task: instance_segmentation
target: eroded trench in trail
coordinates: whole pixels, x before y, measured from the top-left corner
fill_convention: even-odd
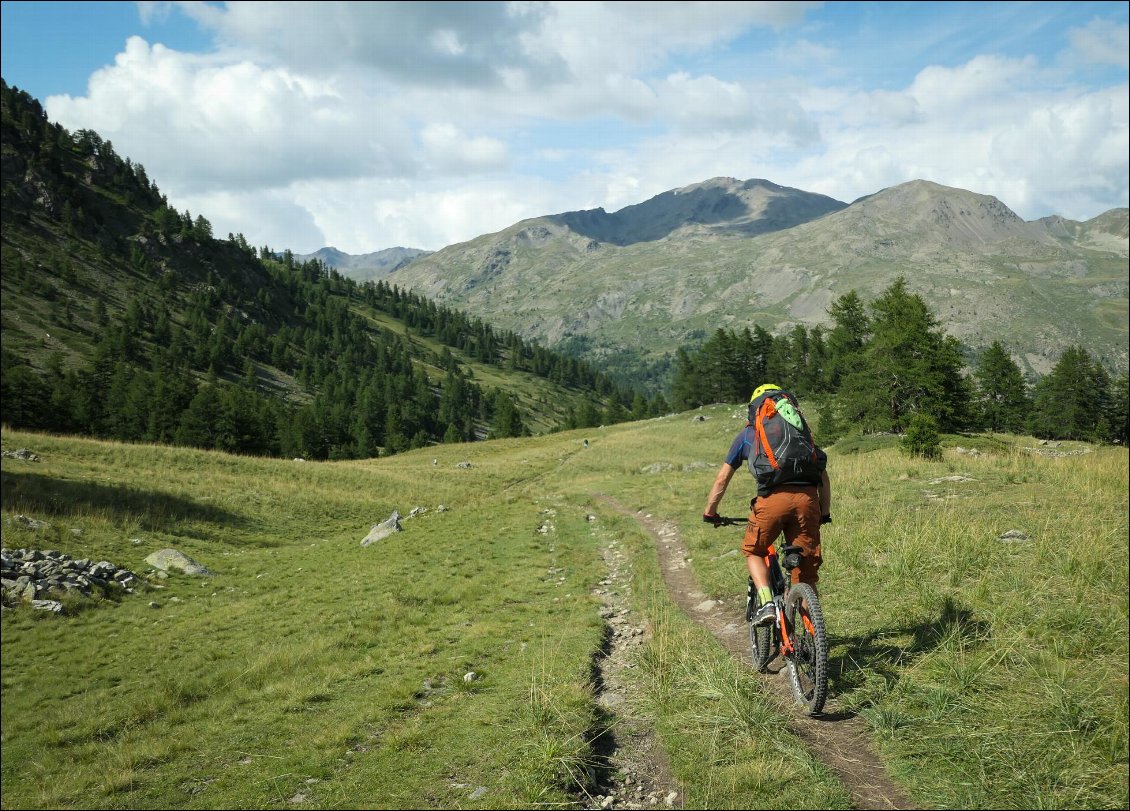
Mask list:
[[[857,809],[916,809],[903,790],[892,781],[870,744],[863,721],[837,707],[835,696],[829,697],[823,714],[813,717],[801,713],[778,661],[761,681],[765,695],[792,718],[788,730],[802,740],[817,759],[826,764],[848,790]],[[688,551],[674,523],[628,508],[606,496],[597,496],[597,502],[638,522],[654,538],[663,577],[672,599],[688,617],[705,627],[730,653],[752,668],[751,652],[743,605],[725,605],[706,598],[687,562]],[[614,737],[606,740],[610,757],[633,761],[632,771],[637,774],[653,774],[658,778],[644,798],[654,800],[659,794],[669,807],[681,799],[661,750],[638,723],[633,734],[649,741],[644,749],[633,753],[631,745],[621,747]],[[602,705],[619,704],[616,681],[616,666],[611,662],[616,648],[605,645],[610,652],[595,663]],[[611,787],[597,802],[604,807],[628,807],[621,802],[630,799],[622,786]],[[603,551],[610,566],[610,578],[619,577],[623,560],[609,558],[610,553],[620,554],[607,548]],[[652,764],[641,762],[651,755],[660,759]],[[612,639],[621,633],[613,625]]]
[[[632,708],[640,704],[632,681],[625,672],[634,666],[635,651],[646,641],[648,633],[641,620],[634,615],[629,604],[630,564],[618,541],[610,537],[601,537],[600,547],[608,572],[593,592],[602,602],[600,611],[605,627],[604,644],[592,662],[592,679],[601,717],[592,745],[596,762],[584,782],[587,787],[578,799],[585,808],[604,809],[679,808],[683,799],[664,752],[649,721],[634,714]],[[594,534],[604,532],[591,514]]]

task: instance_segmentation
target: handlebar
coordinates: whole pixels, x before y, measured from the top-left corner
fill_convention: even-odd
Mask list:
[[[713,525],[716,528],[723,526],[735,526],[748,524],[749,518],[742,518],[719,516],[719,519],[717,523]]]

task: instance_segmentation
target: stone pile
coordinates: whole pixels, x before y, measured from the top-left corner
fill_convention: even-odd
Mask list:
[[[140,584],[140,579],[134,572],[105,561],[95,562],[89,559],[74,559],[68,555],[54,550],[14,549],[2,548],[0,552],[0,582],[3,592],[4,602],[27,601],[44,610],[60,611],[62,607],[57,601],[41,599],[51,594],[57,595],[73,591],[89,598],[97,588],[104,594],[114,588],[132,594],[135,586]]]

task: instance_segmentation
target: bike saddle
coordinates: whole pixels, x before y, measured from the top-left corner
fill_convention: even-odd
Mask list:
[[[803,548],[797,545],[789,544],[781,548],[781,558],[783,566],[788,570],[795,568],[800,565],[801,558],[803,555]]]

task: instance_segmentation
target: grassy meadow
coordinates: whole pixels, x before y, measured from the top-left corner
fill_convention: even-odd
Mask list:
[[[207,579],[178,574],[118,600],[70,601],[63,616],[17,607],[2,614],[2,807],[7,808],[583,808],[596,737],[616,721],[596,700],[592,665],[606,638],[594,590],[608,573],[599,550],[615,543],[633,562],[627,595],[636,620],[651,632],[630,672],[640,685],[637,712],[653,720],[689,808],[850,808],[848,791],[798,742],[759,689],[763,681],[682,613],[665,592],[651,539],[630,519],[602,505],[598,493],[678,524],[704,592],[738,608],[746,585],[738,528],[714,529],[699,519],[717,465],[741,423],[739,407],[717,406],[655,420],[523,439],[435,447],[377,460],[312,463],[2,431],[3,451],[29,448],[41,461],[2,459],[3,546],[57,550],[146,572],[145,555],[172,546],[213,570]],[[1090,452],[1058,457],[1030,453],[1031,438],[999,436],[948,437],[941,461],[909,460],[888,442],[846,439],[829,449],[834,523],[826,528],[821,588],[831,638],[831,700],[865,720],[890,773],[921,808],[1125,808],[1128,804],[1128,451],[1066,442],[1054,450]],[[403,531],[366,548],[359,545],[373,523],[419,506],[424,512],[402,520]],[[753,487],[744,472],[731,486],[721,512],[742,516]],[[50,525],[33,531],[11,520],[20,514]],[[1027,538],[1001,540],[1012,529]]]

